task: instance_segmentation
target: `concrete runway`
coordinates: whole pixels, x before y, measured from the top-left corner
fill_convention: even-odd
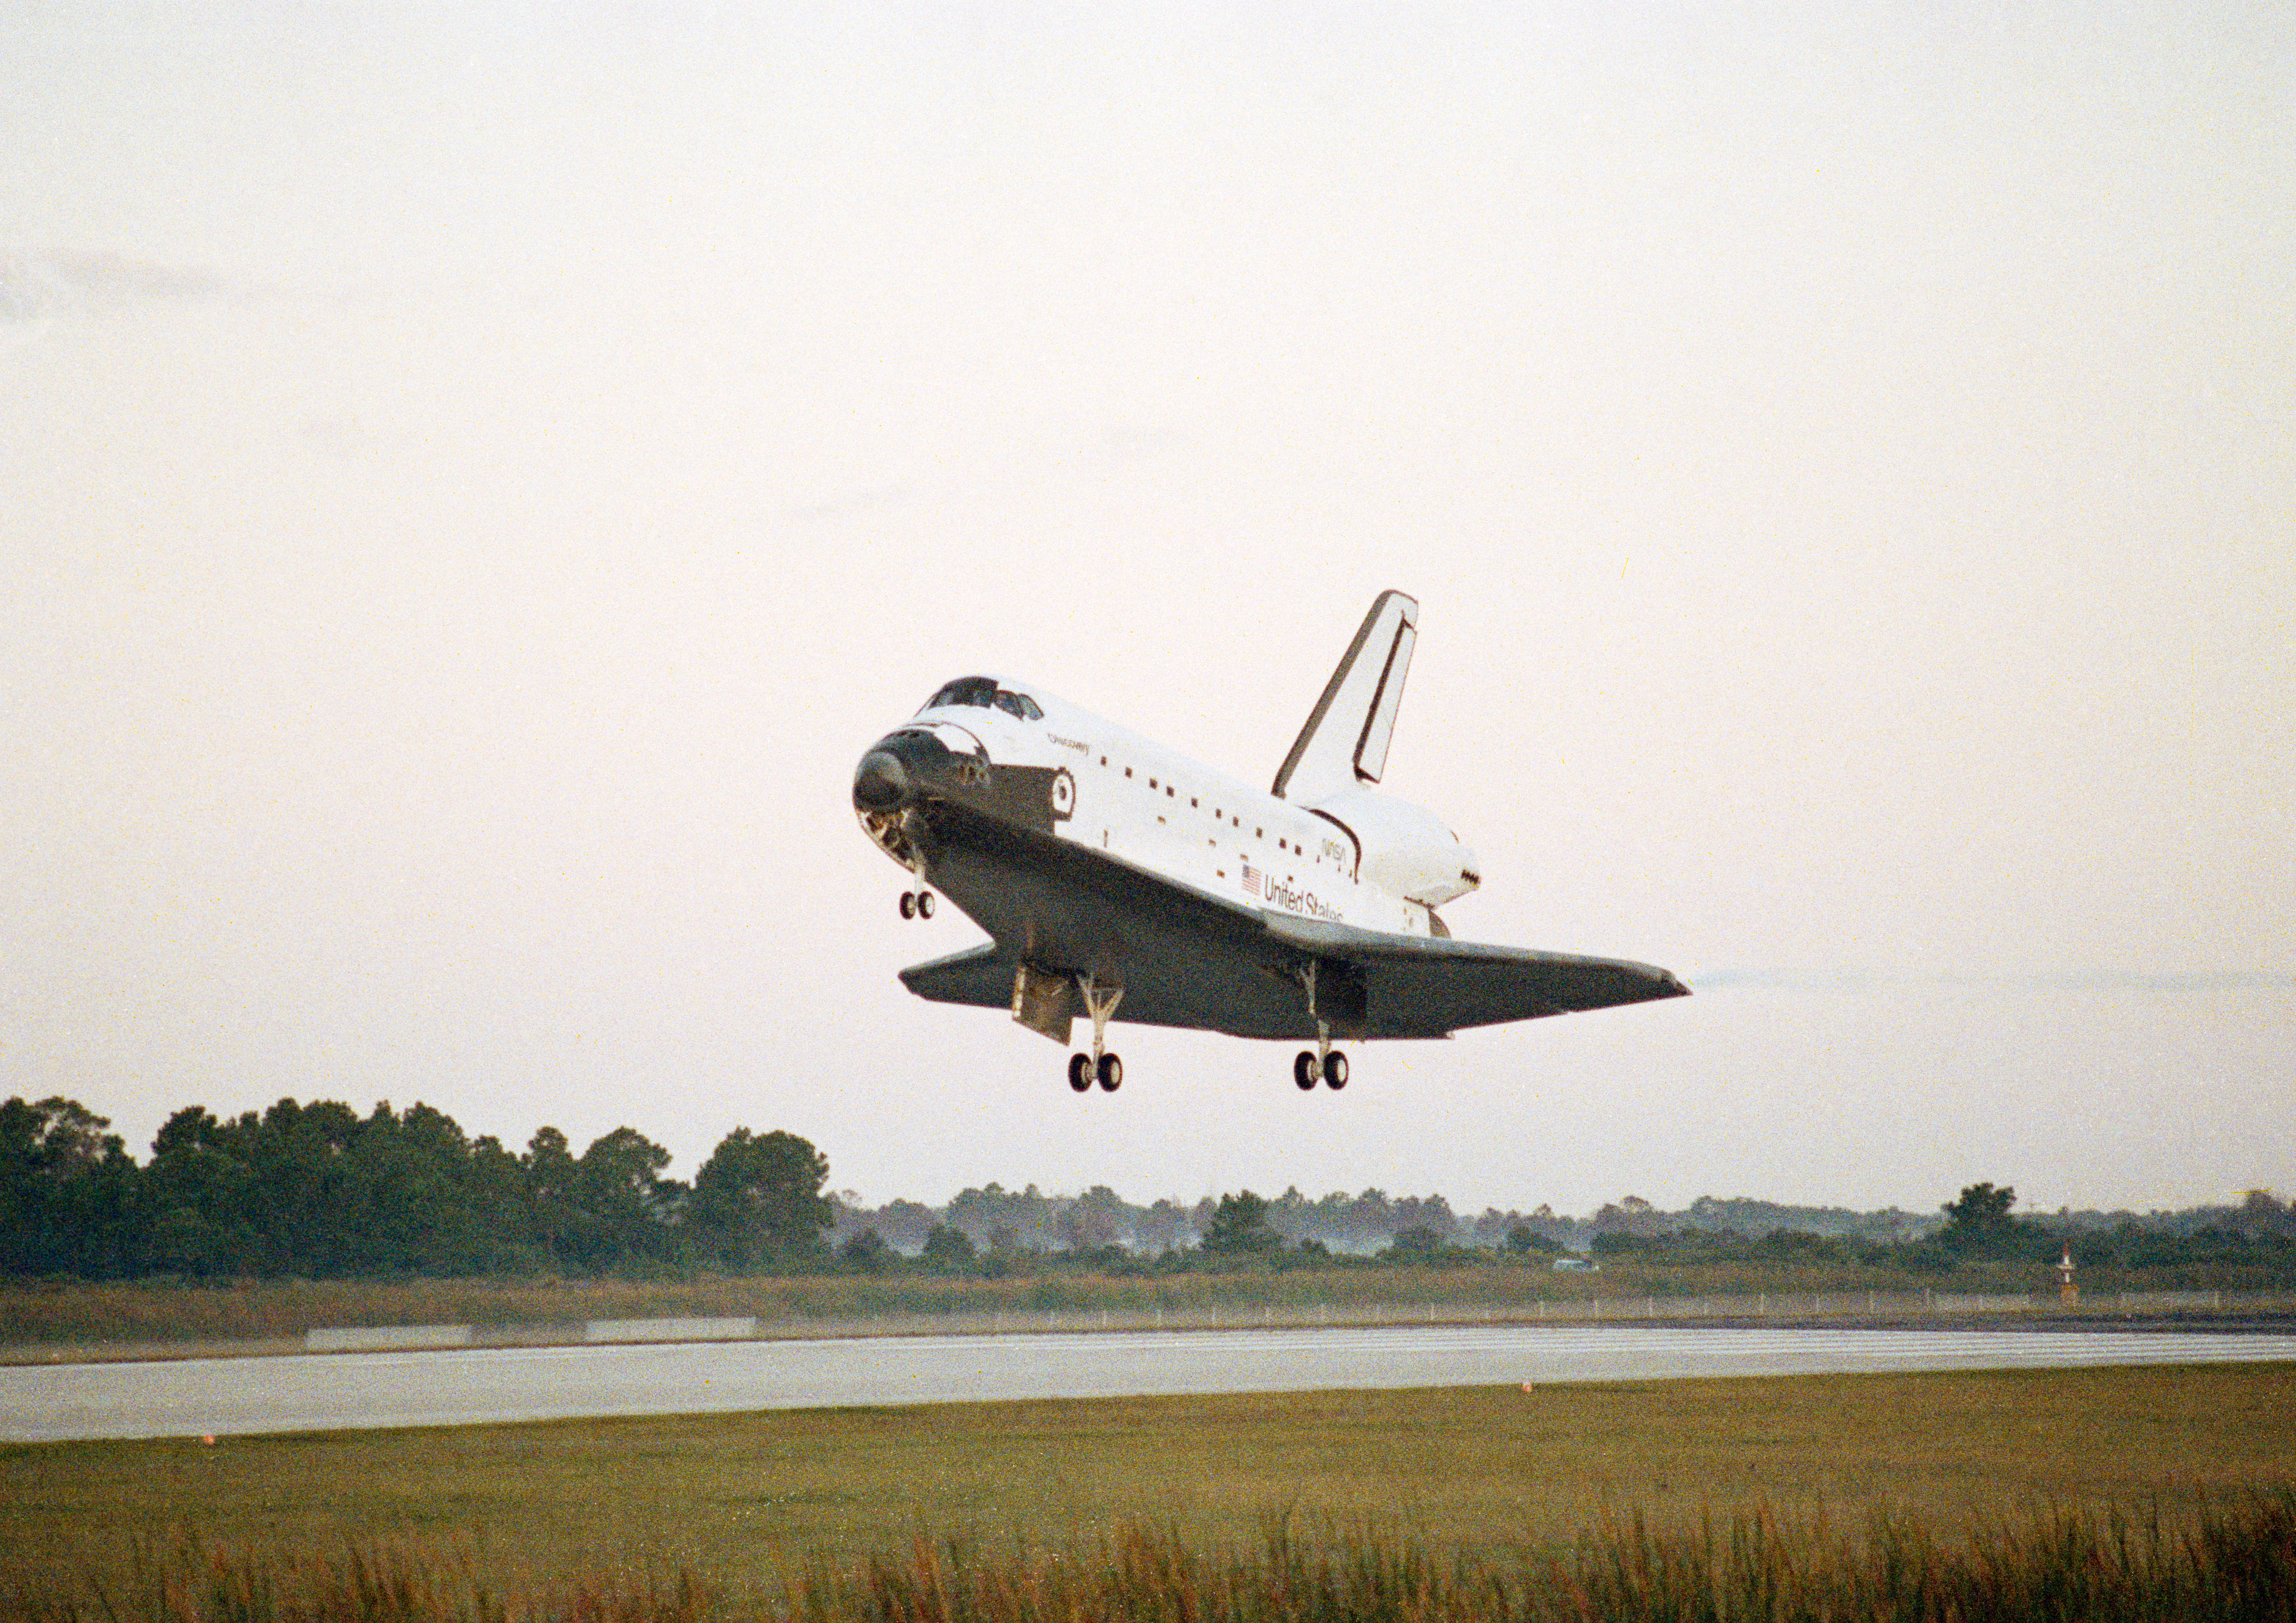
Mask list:
[[[1669,1379],[1741,1375],[2296,1360],[2296,1334],[1513,1326],[1347,1329],[900,1338],[420,1351],[0,1367],[0,1441],[35,1441],[446,1425],[567,1418],[1019,1399]]]

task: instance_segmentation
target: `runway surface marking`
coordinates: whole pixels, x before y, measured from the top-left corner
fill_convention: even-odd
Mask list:
[[[0,1368],[0,1441],[37,1441],[445,1425],[570,1418],[951,1402],[1844,1373],[2296,1360],[2296,1335],[2161,1332],[1567,1327],[1336,1329],[897,1338],[438,1350]]]

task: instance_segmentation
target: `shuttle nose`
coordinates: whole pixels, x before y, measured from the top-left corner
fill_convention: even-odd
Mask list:
[[[902,761],[890,751],[881,748],[869,750],[858,764],[853,787],[853,799],[856,806],[866,811],[882,812],[898,808],[908,801],[912,784]]]

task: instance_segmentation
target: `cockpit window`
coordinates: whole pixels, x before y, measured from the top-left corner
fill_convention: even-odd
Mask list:
[[[995,708],[1024,720],[1042,720],[1044,712],[1027,694],[999,688],[993,678],[975,676],[957,679],[943,686],[922,706],[921,711],[950,707]]]
[[[922,708],[926,710],[942,708],[968,706],[987,707],[994,703],[997,687],[992,677],[965,677],[950,682],[937,692]]]

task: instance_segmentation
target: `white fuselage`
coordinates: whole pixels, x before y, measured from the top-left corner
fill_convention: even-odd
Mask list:
[[[904,918],[931,918],[943,897],[986,931],[988,939],[901,971],[907,989],[930,1001],[1010,1011],[1018,1024],[1065,1046],[1078,1017],[1092,1022],[1090,1046],[1069,1057],[1069,1087],[1116,1092],[1123,1064],[1103,1042],[1111,1021],[1315,1045],[1295,1055],[1292,1079],[1300,1089],[1345,1087],[1349,1068],[1334,1040],[1441,1038],[1461,1029],[1683,995],[1678,980],[1648,965],[1455,940],[1436,910],[1480,884],[1474,854],[1432,813],[1379,791],[1417,635],[1417,602],[1392,588],[1374,600],[1265,792],[1023,683],[976,673],[947,681],[913,717],[865,748],[854,770],[851,803],[865,834],[918,881],[898,901]]]
[[[1396,873],[1343,822],[1245,784],[1057,698],[1032,684],[1008,680],[1001,684],[1029,696],[1044,714],[1034,720],[979,705],[949,705],[923,709],[908,725],[932,729],[961,754],[970,739],[994,766],[1064,769],[1073,783],[1072,799],[1053,826],[1054,837],[1097,849],[1168,881],[1200,889],[1234,905],[1390,933],[1423,937],[1440,932],[1429,904],[1377,884],[1373,874]],[[1338,799],[1377,801],[1376,816],[1357,818],[1408,829],[1419,846],[1435,848],[1417,867],[1447,867],[1450,882],[1427,894],[1436,905],[1472,887],[1472,857],[1430,814],[1360,789]]]

